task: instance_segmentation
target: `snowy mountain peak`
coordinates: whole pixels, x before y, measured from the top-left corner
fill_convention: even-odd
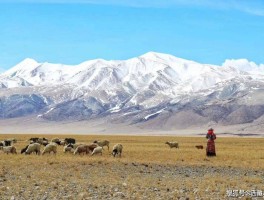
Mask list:
[[[39,65],[39,64],[36,60],[29,58],[27,58],[25,59],[12,68],[12,69],[19,70],[17,69],[27,68],[27,67]]]
[[[139,56],[139,58],[143,58],[147,60],[159,61],[163,61],[164,63],[164,61],[168,63],[169,62],[187,63],[196,63],[193,61],[184,59],[176,57],[172,55],[163,53],[151,52],[147,52],[149,53],[144,54],[141,56]]]
[[[19,63],[21,65],[22,64],[26,64],[24,65],[29,64],[35,64],[39,63],[35,60],[31,58],[26,58]]]
[[[147,59],[151,59],[164,58],[170,56],[170,55],[162,53],[154,52],[148,52],[140,56],[139,57]]]
[[[69,65],[46,63],[39,63],[33,59],[27,58],[0,76],[0,83],[5,87],[24,87],[28,85],[39,86],[45,86],[69,84],[77,88],[85,88],[92,91],[107,90],[112,92],[117,89],[125,92],[149,90],[166,94],[178,94],[182,92],[195,92],[213,87],[217,83],[246,75],[260,73],[264,73],[264,65],[257,66],[254,62],[250,62],[246,59],[234,60],[227,60],[223,65],[224,67],[200,63],[180,58],[167,54],[153,52],[149,52],[143,55],[126,60],[113,61],[109,61],[101,59],[86,61],[78,65]],[[247,73],[243,72],[244,69]]]
[[[25,59],[16,65],[15,66],[4,73],[2,74],[4,75],[13,77],[14,76],[18,74],[22,74],[28,71],[30,71],[34,69],[41,64],[39,63],[33,59],[29,58],[27,58]]]

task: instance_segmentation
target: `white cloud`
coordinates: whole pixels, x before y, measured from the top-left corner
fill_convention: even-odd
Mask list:
[[[222,65],[222,66],[227,67],[233,67],[243,71],[248,71],[246,72],[254,71],[258,71],[263,73],[264,71],[264,66],[263,64],[259,64],[259,65],[254,62],[250,61],[246,59],[227,59]]]

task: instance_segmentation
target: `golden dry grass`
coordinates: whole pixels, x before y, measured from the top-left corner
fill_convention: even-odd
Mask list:
[[[31,197],[30,192],[27,192],[29,185],[40,184],[44,189],[35,192],[43,195],[47,189],[50,195],[56,199],[59,194],[63,193],[62,188],[66,188],[65,184],[70,180],[78,185],[83,185],[92,184],[88,187],[99,187],[109,185],[109,181],[114,186],[118,187],[124,182],[129,185],[125,188],[126,194],[133,199],[156,198],[159,191],[152,193],[148,192],[147,188],[158,187],[160,191],[165,191],[163,198],[170,199],[176,199],[181,196],[187,196],[190,198],[211,198],[210,194],[214,194],[216,199],[223,199],[228,188],[239,189],[262,189],[264,192],[263,183],[263,177],[258,177],[258,173],[264,170],[264,138],[217,138],[216,143],[216,157],[211,158],[205,157],[206,138],[200,137],[147,136],[79,135],[70,136],[68,135],[44,135],[49,139],[57,137],[61,138],[70,137],[75,137],[78,143],[90,143],[95,140],[106,139],[110,141],[110,151],[105,150],[102,156],[98,155],[92,156],[87,155],[81,156],[69,154],[64,154],[62,150],[63,147],[59,147],[57,155],[48,155],[40,156],[32,155],[28,156],[19,154],[20,150],[28,144],[28,139],[32,137],[37,137],[40,135],[1,135],[0,140],[8,138],[16,138],[18,141],[15,145],[18,151],[18,155],[6,155],[0,152],[0,177],[13,177],[13,180],[5,180],[4,188],[6,184],[13,185],[16,191],[14,195],[26,199]],[[212,167],[230,169],[241,169],[243,173],[249,169],[251,174],[256,170],[256,175],[249,175],[243,174],[230,176],[221,172],[201,176],[197,175],[179,174],[184,177],[180,182],[170,177],[178,176],[177,170],[179,166],[184,167],[205,167],[209,169]],[[122,143],[124,148],[122,158],[114,158],[110,155],[112,146],[117,143]],[[167,141],[178,141],[180,149],[171,149],[164,143]],[[10,200],[11,193],[2,188],[0,183],[0,194]],[[78,193],[87,192],[87,188],[81,187],[78,192],[74,193],[73,197]],[[196,149],[194,145],[203,145],[205,149],[201,150]],[[48,176],[53,185],[51,189],[48,181],[44,181]],[[97,178],[107,175],[107,178]],[[131,171],[134,167],[138,168],[134,171]],[[120,172],[120,168],[124,169],[124,172]],[[166,193],[167,190],[174,191]],[[190,191],[183,191],[184,188]],[[24,192],[23,187],[27,189]]]
[[[163,164],[175,164],[198,165],[228,166],[237,167],[264,169],[264,138],[218,138],[216,141],[216,147],[217,157],[209,158],[205,156],[206,139],[202,137],[182,137],[160,136],[115,136],[103,135],[99,136],[91,135],[77,135],[73,137],[80,143],[90,143],[95,140],[106,139],[110,140],[110,152],[112,146],[117,143],[122,143],[124,147],[124,152],[122,158],[122,162],[158,163]],[[15,145],[19,151],[28,144],[28,139],[32,137],[38,137],[38,135],[1,135],[0,140],[8,138],[15,138],[19,141]],[[73,157],[70,155],[65,155],[62,151],[62,147],[59,147],[57,159],[61,159],[62,161]],[[113,161],[107,149],[102,157],[88,158],[94,160],[102,160],[106,159],[109,161]],[[171,149],[164,143],[167,141],[178,141],[180,148],[178,149],[173,148]],[[51,139],[56,137],[63,138],[70,136],[54,135],[47,135],[46,138]],[[203,145],[205,149],[201,150],[196,149],[194,145]],[[28,158],[29,162],[32,158]],[[16,158],[20,160],[20,157]],[[78,159],[75,156],[74,159]]]

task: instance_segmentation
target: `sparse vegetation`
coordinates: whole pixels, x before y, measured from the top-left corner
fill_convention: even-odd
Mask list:
[[[58,146],[58,150],[56,155],[9,155],[0,152],[0,195],[1,199],[93,199],[180,199],[181,197],[193,199],[222,199],[227,198],[226,194],[227,190],[264,190],[264,145],[264,138],[216,138],[216,157],[211,158],[205,157],[205,150],[194,148],[198,144],[206,146],[206,139],[202,137],[140,136],[116,136],[102,135],[98,136],[82,135],[74,137],[78,143],[91,143],[96,139],[101,140],[105,139],[110,140],[110,151],[115,144],[120,142],[123,146],[122,158],[113,158],[109,150],[104,150],[102,155],[76,155],[63,153],[63,146]],[[17,139],[17,143],[14,144],[18,152],[28,144],[28,139],[36,135],[1,135],[0,140],[12,137]],[[165,141],[178,141],[180,149],[169,148]],[[57,137],[64,138],[68,136],[56,135],[44,135],[49,139]]]

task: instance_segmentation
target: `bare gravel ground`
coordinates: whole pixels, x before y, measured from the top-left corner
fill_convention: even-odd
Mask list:
[[[96,161],[90,162],[84,161],[73,162],[64,164],[59,162],[54,158],[49,158],[41,165],[36,165],[32,164],[16,168],[5,166],[1,166],[0,183],[0,193],[1,199],[35,200],[56,199],[189,199],[227,199],[227,193],[229,189],[236,190],[263,190],[264,176],[264,172],[260,170],[252,170],[240,168],[226,167],[202,166],[169,165],[132,163],[125,163],[117,161],[110,162],[106,161]]]

